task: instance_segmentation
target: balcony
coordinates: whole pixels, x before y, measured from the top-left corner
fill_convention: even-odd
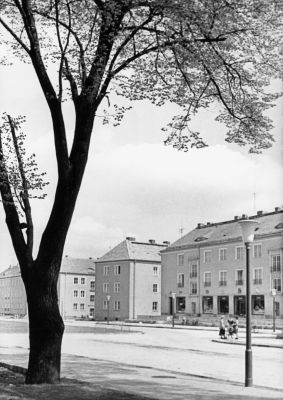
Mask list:
[[[227,281],[219,281],[219,286],[227,286]]]
[[[259,279],[253,279],[253,284],[257,285],[262,284],[262,279],[258,278]]]
[[[179,282],[177,285],[178,288],[183,288],[184,287],[184,283],[183,282]]]
[[[204,283],[204,287],[211,287],[211,282],[207,281],[205,282]]]
[[[274,266],[270,267],[271,274],[272,273],[280,273],[281,271],[281,267],[279,264],[278,266]]]
[[[197,273],[196,273],[192,272],[194,273],[190,273],[190,278],[197,278]]]
[[[243,280],[236,280],[236,285],[238,286],[242,286],[243,284]]]

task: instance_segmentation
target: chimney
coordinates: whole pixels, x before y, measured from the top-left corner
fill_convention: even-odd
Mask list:
[[[234,220],[238,220],[240,218],[238,216],[234,216]]]
[[[202,228],[203,226],[204,228],[204,224],[202,223],[198,223],[197,226],[198,229]]]
[[[262,216],[263,215],[263,211],[257,211],[257,216]]]
[[[170,245],[170,241],[163,241],[163,244],[167,246],[169,246]]]
[[[156,243],[154,239],[149,239],[149,243],[151,244],[155,244]]]
[[[136,239],[135,237],[126,237],[126,240],[133,242],[137,240]]]
[[[212,224],[209,222],[207,222],[206,225],[209,226]]]
[[[248,215],[246,214],[242,214],[242,219],[248,219]]]
[[[275,212],[277,212],[281,211],[281,208],[279,207],[275,207]]]

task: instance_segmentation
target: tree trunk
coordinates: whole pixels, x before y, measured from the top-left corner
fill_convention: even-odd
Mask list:
[[[57,290],[58,268],[50,268],[46,269],[34,262],[32,266],[27,269],[27,273],[23,278],[25,284],[27,297],[29,317],[29,330],[30,348],[28,368],[26,379],[26,384],[55,383],[60,380],[61,352],[61,346],[64,329],[64,324],[59,312]]]

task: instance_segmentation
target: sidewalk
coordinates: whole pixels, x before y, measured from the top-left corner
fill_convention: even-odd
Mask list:
[[[139,368],[115,362],[108,362],[95,359],[63,354],[62,359],[62,383],[58,385],[37,385],[33,386],[23,385],[23,376],[9,371],[0,368],[0,379],[1,399],[26,400],[40,399],[46,400],[51,398],[55,400],[141,400],[145,399],[176,400],[192,399],[199,400],[227,400],[227,396],[232,400],[259,399],[263,400],[274,399],[282,399],[282,391],[258,387],[246,388],[241,384],[234,382],[191,375],[167,372],[154,368]],[[26,366],[28,355],[27,351],[20,349],[12,349],[16,352],[0,356],[8,364]]]

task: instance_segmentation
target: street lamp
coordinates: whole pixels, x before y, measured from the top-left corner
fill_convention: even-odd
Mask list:
[[[275,304],[275,299],[277,292],[277,291],[274,287],[271,291],[271,294],[273,298],[273,332],[277,331],[276,330],[275,321],[275,310],[276,312],[275,308],[276,308],[275,306],[276,302]]]
[[[252,359],[251,336],[251,306],[250,283],[250,255],[251,243],[253,242],[255,229],[260,222],[253,220],[243,220],[238,222],[241,229],[242,237],[246,250],[246,340],[245,363],[245,386],[250,388],[253,384],[252,373]]]
[[[171,294],[172,298],[172,328],[174,328],[174,324],[175,312],[175,305],[176,293],[172,292]]]
[[[109,324],[109,314],[110,302],[111,296],[109,295],[106,296],[107,302],[107,324]]]

